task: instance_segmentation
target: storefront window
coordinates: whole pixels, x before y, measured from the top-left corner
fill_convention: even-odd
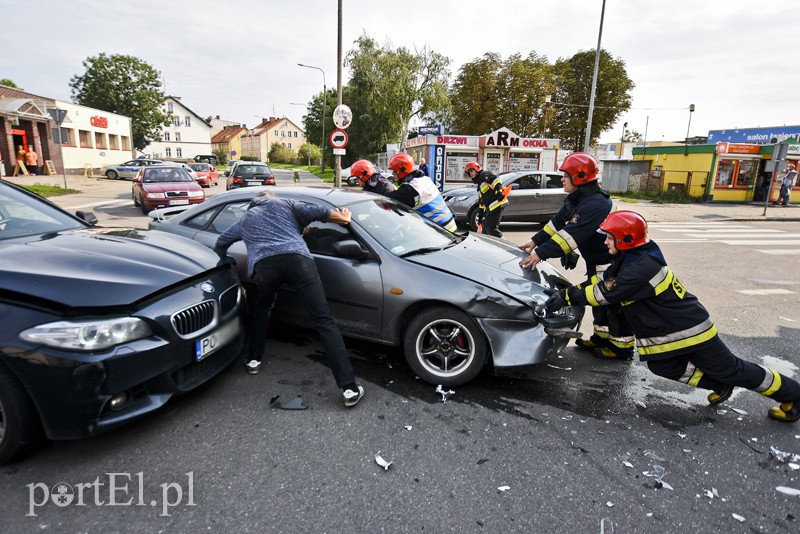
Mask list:
[[[734,168],[734,160],[720,160],[717,173],[717,177],[715,183],[716,186],[725,187],[730,187],[733,178]]]
[[[739,162],[739,167],[736,180],[735,187],[744,187],[751,188],[755,182],[756,174],[758,167],[758,161],[754,160],[743,160]]]
[[[753,188],[756,181],[759,164],[759,160],[749,159],[738,160],[730,159],[722,159],[719,164],[716,177],[715,184],[715,188],[738,188],[743,189],[748,188]]]

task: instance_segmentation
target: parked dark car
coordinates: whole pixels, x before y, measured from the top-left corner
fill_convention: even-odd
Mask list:
[[[197,179],[189,174],[182,166],[187,164],[165,164],[142,168],[133,179],[132,188],[132,198],[135,206],[139,207],[145,213],[160,207],[195,204],[204,202],[205,194],[201,186],[197,183]]]
[[[276,185],[274,173],[266,163],[260,162],[240,161],[235,164],[231,171],[225,171],[225,176],[227,177],[226,190],[234,189],[244,187],[268,185]]]
[[[11,460],[34,446],[44,436],[51,439],[81,438],[109,430],[158,409],[176,394],[192,390],[221,372],[242,349],[239,318],[243,295],[235,272],[206,247],[175,235],[130,228],[100,228],[92,214],[79,211],[76,217],[18,186],[0,180],[0,407],[0,464]]]
[[[518,171],[499,174],[504,186],[513,184],[508,198],[509,202],[504,211],[502,221],[507,222],[536,222],[543,223],[549,221],[560,209],[567,194],[564,190],[561,180],[563,173],[539,171]],[[476,185],[446,191],[443,196],[457,223],[465,225],[472,231],[476,231],[478,224],[478,197]]]
[[[518,266],[526,253],[505,241],[476,234],[454,235],[391,199],[350,189],[287,187],[274,190],[279,197],[335,208],[348,208],[352,213],[352,222],[347,228],[331,223],[311,223],[304,235],[316,262],[334,319],[344,335],[403,347],[408,363],[420,378],[433,384],[458,385],[471,381],[489,362],[497,369],[544,362],[555,356],[576,333],[584,308],[565,308],[563,312],[545,317],[537,309],[546,299],[545,289],[568,284],[558,271],[544,261],[533,271]],[[263,188],[249,188],[225,193],[171,217],[162,210],[151,213],[150,228],[189,237],[212,248],[220,234],[241,218],[252,200]],[[311,324],[297,295],[288,290],[280,295],[273,318],[304,326]],[[246,248],[238,241],[228,250],[238,264],[239,275],[251,291],[246,269]]]

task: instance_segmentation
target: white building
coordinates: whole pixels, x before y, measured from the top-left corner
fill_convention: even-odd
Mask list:
[[[56,100],[55,107],[65,110],[66,114],[61,126],[61,138],[64,167],[69,174],[82,173],[89,169],[97,169],[106,164],[115,164],[124,162],[133,158],[131,119],[125,116],[88,107]]]
[[[164,113],[172,119],[171,123],[161,132],[162,140],[153,142],[144,149],[143,153],[151,157],[179,160],[191,160],[195,155],[212,153],[211,140],[212,127],[208,122],[183,104],[179,97],[168,96],[163,109]]]

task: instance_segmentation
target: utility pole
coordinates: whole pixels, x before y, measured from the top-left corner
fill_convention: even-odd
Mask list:
[[[342,106],[342,0],[338,0],[338,28],[337,51],[337,106]],[[341,156],[336,154],[335,159],[334,182],[334,187],[341,187]]]
[[[601,48],[601,44],[603,23],[605,6],[605,0],[603,0],[600,24],[593,75],[589,108],[587,125],[583,152],[589,152],[591,135],[591,131],[593,114],[597,81]]]

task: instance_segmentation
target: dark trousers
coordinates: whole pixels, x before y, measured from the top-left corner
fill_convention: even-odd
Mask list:
[[[271,313],[274,306],[278,290],[284,283],[294,288],[303,300],[320,337],[331,369],[338,387],[355,384],[355,375],[347,354],[343,339],[331,316],[321,281],[313,259],[299,254],[283,254],[262,259],[255,266],[255,276],[259,292],[258,299],[252,311],[249,331],[250,354],[249,359],[261,360]]]
[[[620,355],[632,354],[635,341],[633,330],[619,305],[592,306],[593,322],[593,333],[589,340],[597,346],[607,346]],[[598,273],[597,266],[586,262],[587,272],[586,278],[591,280],[596,276],[602,280],[602,272]]]
[[[661,360],[648,361],[648,367],[656,375],[705,389],[713,390],[720,394],[728,385],[742,387],[762,394],[782,403],[800,401],[800,385],[794,380],[769,369],[737,357],[728,348],[718,336],[717,336],[697,350],[684,354]]]
[[[501,207],[490,211],[486,211],[485,214],[482,225],[482,234],[490,235],[501,238],[504,236],[499,229],[499,225],[502,217],[503,207]]]

